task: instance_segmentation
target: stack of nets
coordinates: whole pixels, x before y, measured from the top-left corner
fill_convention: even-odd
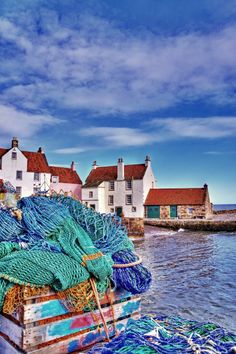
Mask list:
[[[107,344],[103,345],[97,345],[90,350],[88,354],[112,354],[116,353],[129,354],[171,354],[175,353],[180,354],[185,353],[200,354],[212,354],[235,353],[236,345],[236,335],[228,332],[224,329],[212,323],[200,323],[183,319],[179,317],[155,316],[145,316],[136,321],[132,319],[129,321],[124,332]]]
[[[49,286],[57,292],[60,299],[65,300],[70,310],[80,310],[94,304],[92,279],[94,280],[98,294],[102,297],[112,281],[118,287],[122,287],[135,294],[147,290],[152,276],[141,263],[131,266],[136,258],[132,242],[128,238],[126,230],[121,223],[120,219],[100,214],[69,197],[38,197],[21,198],[17,205],[20,217],[16,218],[10,210],[0,209],[0,308],[9,313],[15,310],[16,306],[22,302],[26,293],[31,289],[33,293],[41,291]]]

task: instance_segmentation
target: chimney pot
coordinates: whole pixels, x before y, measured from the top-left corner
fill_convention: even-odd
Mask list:
[[[92,165],[92,169],[96,169],[97,167],[97,161],[95,160]]]
[[[75,162],[73,160],[71,164],[71,168],[74,172],[75,170]]]
[[[149,155],[147,155],[145,161],[145,166],[150,166],[151,164],[151,159]]]
[[[39,147],[37,152],[40,153],[42,153],[43,155],[44,151],[42,147]]]
[[[124,165],[123,158],[119,158],[118,160],[117,169],[117,180],[124,180],[125,176],[124,175]]]
[[[13,137],[12,142],[12,148],[17,147],[18,149],[18,141],[17,137]]]

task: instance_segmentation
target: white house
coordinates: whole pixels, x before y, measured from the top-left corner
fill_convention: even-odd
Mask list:
[[[126,217],[144,217],[144,202],[148,193],[150,188],[155,188],[155,178],[152,170],[150,158],[151,157],[147,156],[144,164],[135,164],[125,165],[122,158],[118,159],[118,163],[117,166],[106,166],[98,167],[95,160],[91,171],[87,178],[85,183],[82,187],[82,201],[87,205],[102,213],[116,213],[119,215],[123,214]]]
[[[62,190],[65,191],[71,191],[76,194],[79,199],[81,199],[81,189],[82,183],[77,173],[74,168],[74,164],[72,164],[71,168],[57,167],[52,167],[48,165],[46,156],[41,148],[36,152],[22,151],[19,148],[18,138],[12,138],[11,148],[0,148],[0,179],[8,181],[16,188],[16,191],[19,196],[29,196],[36,193],[40,190],[51,189],[58,191]]]

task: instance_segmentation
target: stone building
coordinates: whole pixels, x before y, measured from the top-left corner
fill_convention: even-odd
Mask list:
[[[211,217],[212,213],[212,203],[211,205],[207,183],[201,188],[176,188],[154,189],[150,189],[145,202],[145,218],[151,218],[168,219],[172,218],[185,219],[208,218]]]
[[[82,201],[87,205],[102,213],[115,213],[120,216],[122,215],[129,218],[144,218],[144,205],[143,205],[150,188],[155,188],[155,178],[152,170],[150,158],[151,157],[147,156],[145,162],[141,164],[133,164],[125,165],[122,158],[118,159],[118,162],[116,166],[97,166],[96,162],[93,163],[92,169],[85,182],[82,188]]]
[[[65,192],[71,192],[76,195],[77,198],[81,199],[81,191],[82,183],[74,167],[74,163],[72,163],[71,168],[55,167],[49,165],[45,154],[41,147],[37,152],[28,151],[24,151],[19,148],[19,143],[17,138],[13,138],[11,144],[11,148],[0,148],[0,179],[8,181],[14,186],[18,195],[22,197],[32,195],[44,190],[53,190],[58,192],[62,190]]]

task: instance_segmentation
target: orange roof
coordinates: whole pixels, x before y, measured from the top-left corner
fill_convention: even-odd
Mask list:
[[[148,194],[144,205],[199,205],[204,204],[207,188],[178,188],[156,189],[150,189]]]
[[[50,173],[49,167],[48,164],[46,157],[43,153],[33,152],[25,151],[21,151],[23,154],[27,159],[27,171],[30,172],[46,173]],[[0,148],[0,157],[1,157],[11,149],[6,149]]]
[[[54,166],[50,166],[50,171],[53,177],[54,176],[58,176],[59,178],[59,182],[62,183],[83,184],[79,176],[76,171],[71,168],[60,167]]]
[[[93,187],[97,186],[103,182],[104,181],[109,181],[116,180],[117,178],[117,166],[106,166],[104,167],[96,167],[96,169],[92,169],[86,180],[85,185],[82,187]],[[134,164],[130,165],[125,165],[124,168],[125,180],[140,179],[142,179],[145,173],[146,169],[146,168],[145,164]]]
[[[45,154],[37,152],[22,151],[22,152],[27,159],[27,171],[30,172],[46,173],[50,173],[49,165],[48,164]]]

